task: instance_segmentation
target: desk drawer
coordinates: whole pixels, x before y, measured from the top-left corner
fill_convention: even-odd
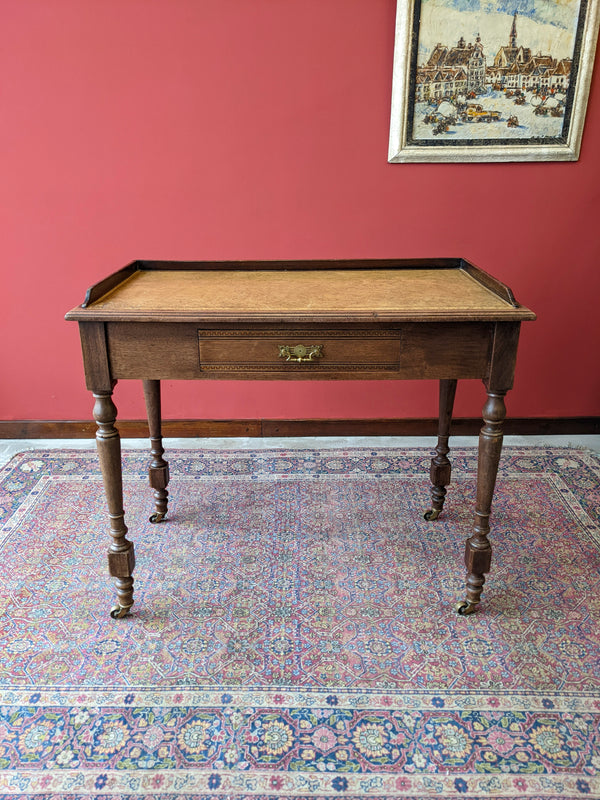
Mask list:
[[[227,372],[295,374],[299,373],[364,372],[396,371],[399,367],[401,344],[399,331],[292,330],[250,331],[198,330],[200,366],[201,372]]]
[[[494,325],[486,322],[450,323],[404,323],[392,327],[377,329],[366,327],[352,329],[340,327],[306,328],[264,328],[245,326],[239,330],[219,326],[201,328],[195,323],[176,323],[168,324],[115,322],[106,325],[106,339],[110,362],[110,374],[112,379],[238,379],[311,380],[483,378],[487,373],[493,339]]]

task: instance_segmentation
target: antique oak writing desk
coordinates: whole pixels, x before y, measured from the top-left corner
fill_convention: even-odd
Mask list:
[[[477,606],[491,561],[489,517],[502,443],[502,425],[505,414],[504,395],[512,386],[521,320],[534,320],[536,315],[516,302],[509,288],[462,259],[278,262],[134,262],[90,288],[84,302],[65,316],[79,323],[87,388],[93,393],[98,449],[110,520],[109,572],[116,580],[118,602],[110,615],[122,618],[133,605],[134,548],[124,518],[120,442],[112,393],[118,379],[143,380],[151,442],[150,485],[154,490],[156,510],[150,520],[158,523],[166,517],[169,474],[161,437],[160,379],[288,379],[292,380],[439,379],[440,408],[438,442],[431,466],[432,506],[424,517],[434,521],[441,512],[450,478],[448,438],[457,378],[482,379],[487,393],[480,436],[475,516],[472,534],[466,543],[466,599],[457,606],[458,613],[471,613]]]

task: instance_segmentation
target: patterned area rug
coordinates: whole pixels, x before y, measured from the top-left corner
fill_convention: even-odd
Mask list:
[[[429,502],[429,450],[332,450],[180,451],[169,453],[171,502],[168,521],[154,526],[147,521],[153,506],[144,453],[124,453],[125,507],[137,559],[135,613],[119,621],[108,616],[115,594],[106,570],[107,522],[96,453],[69,451],[29,452],[16,456],[0,473],[0,798],[163,798],[416,798],[600,798],[600,460],[590,452],[566,449],[504,449],[492,518],[494,561],[478,613],[462,618],[452,610],[464,591],[463,549],[474,506],[476,450],[453,451],[453,478],[443,516],[434,523],[422,519]]]

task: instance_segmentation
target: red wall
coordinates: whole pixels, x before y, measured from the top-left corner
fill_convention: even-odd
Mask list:
[[[87,286],[133,259],[229,259],[463,256],[510,284],[519,300],[538,312],[538,322],[524,324],[516,384],[507,405],[514,416],[579,416],[600,414],[599,323],[600,75],[593,81],[581,156],[578,163],[389,165],[387,155],[396,0],[6,0],[0,0],[4,44],[0,58],[0,194],[2,198],[2,374],[0,412],[1,419],[88,419],[91,415],[91,399],[84,388],[77,325],[62,321],[65,311],[82,301]],[[171,418],[348,417],[428,416],[435,412],[436,389],[432,384],[362,383],[215,383],[169,384],[164,393],[164,414]],[[114,395],[122,418],[143,417],[141,387],[123,381]],[[458,389],[457,414],[478,416],[482,400],[481,386],[468,382]]]

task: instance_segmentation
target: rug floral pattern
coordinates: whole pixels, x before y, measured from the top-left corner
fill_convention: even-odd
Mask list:
[[[96,454],[73,451],[23,452],[0,471],[0,611],[0,797],[15,798],[255,798],[375,797],[550,798],[600,797],[600,460],[591,452],[566,449],[504,448],[492,517],[493,565],[478,614],[459,618],[452,609],[464,590],[462,553],[474,506],[476,450],[453,451],[453,478],[443,516],[434,523],[422,519],[429,498],[428,450],[345,450],[178,451],[168,454],[171,470],[169,518],[158,526],[147,521],[152,508],[144,453],[124,453],[126,516],[137,557],[135,613],[120,621],[107,615],[115,595],[105,570],[107,521]]]

